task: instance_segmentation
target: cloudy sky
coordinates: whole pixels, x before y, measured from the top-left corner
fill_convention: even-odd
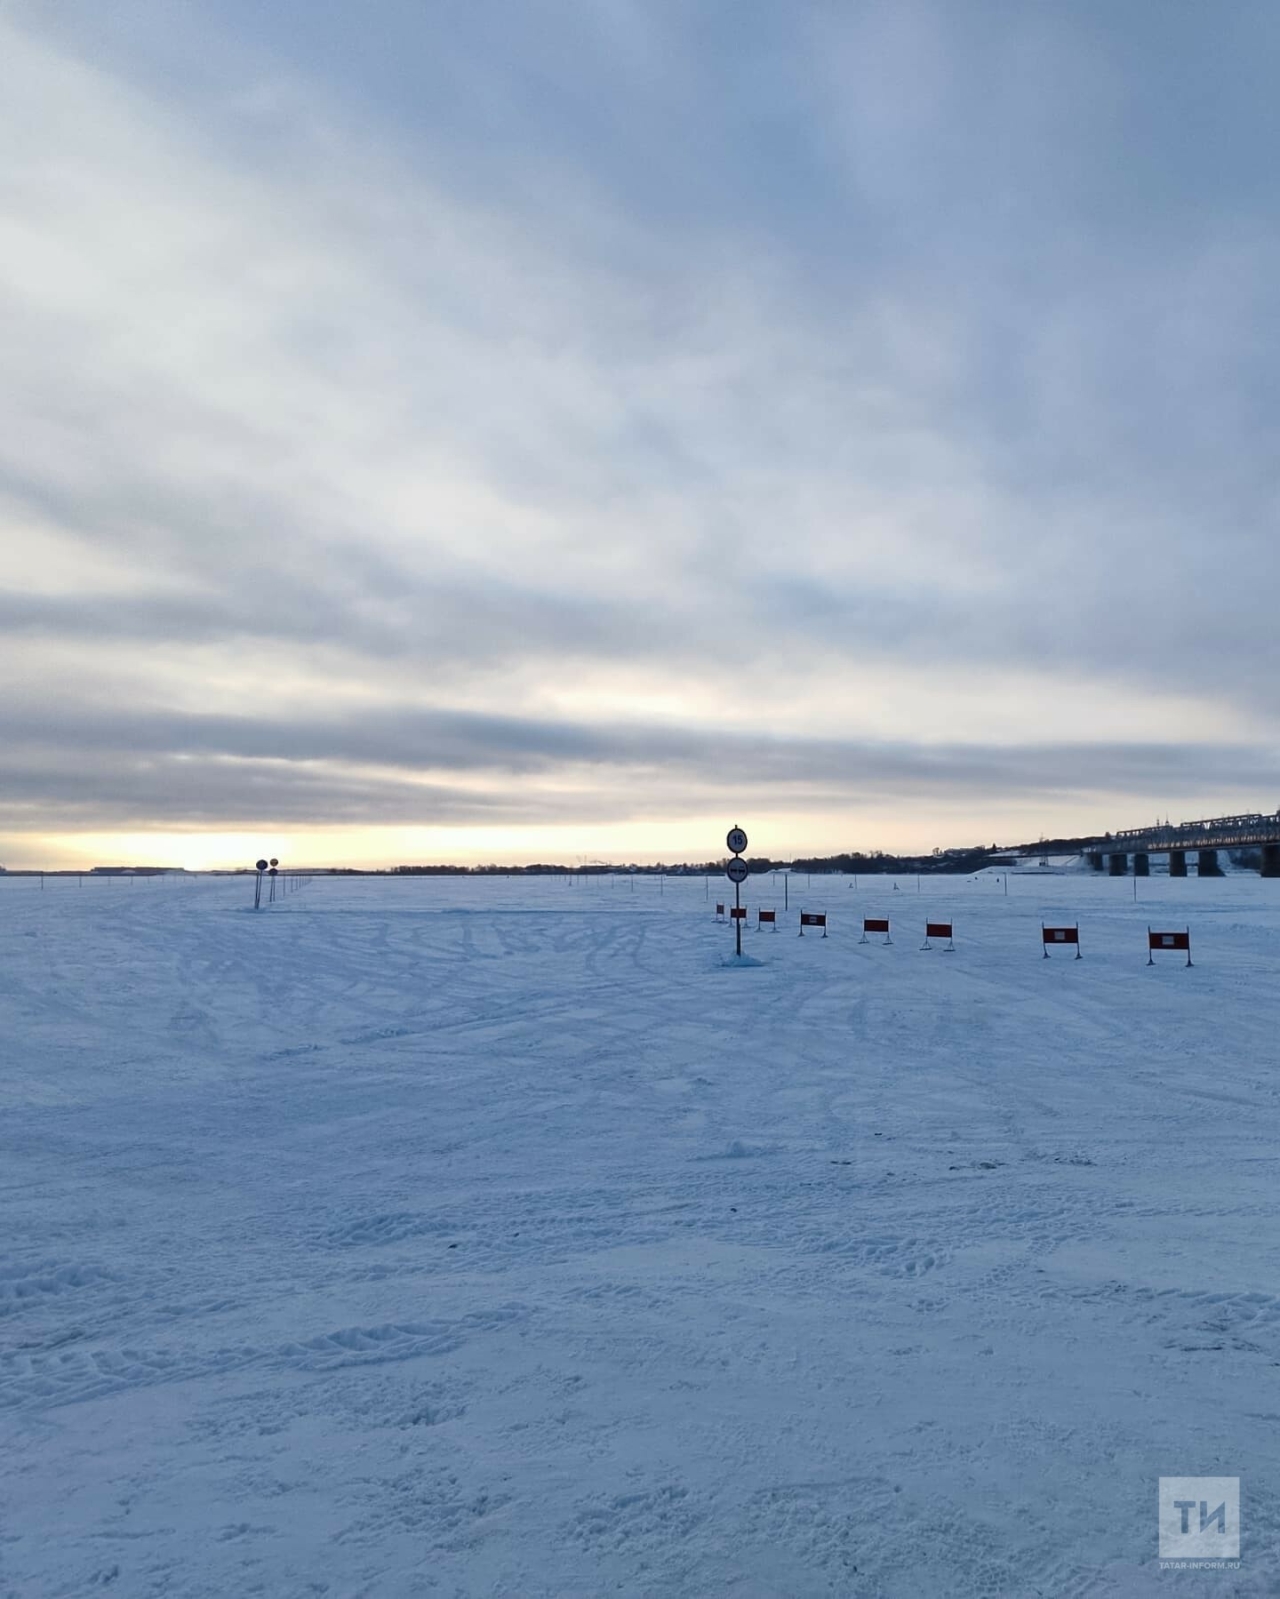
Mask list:
[[[272,1],[0,0],[0,860],[11,866],[125,860],[235,865],[259,854],[332,861],[707,858],[739,818],[763,854],[1004,841],[1280,804],[1277,672],[1280,6],[1258,3],[749,0]]]

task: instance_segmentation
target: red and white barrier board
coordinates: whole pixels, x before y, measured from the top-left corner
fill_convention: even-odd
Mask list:
[[[800,931],[799,936],[803,937],[805,927],[821,927],[823,939],[827,937],[827,920],[826,913],[812,913],[800,911]]]
[[[1053,944],[1062,945],[1074,945],[1076,950],[1075,959],[1081,958],[1078,924],[1073,926],[1050,927],[1042,924],[1042,941],[1044,948],[1044,958],[1049,959],[1049,946]]]
[[[890,933],[890,921],[886,918],[864,918],[863,925],[863,935],[859,942],[864,944],[870,941],[867,935],[871,933],[883,934],[883,944],[888,945],[892,944]]]
[[[725,921],[725,907],[723,903],[717,902],[715,907],[716,921]]]
[[[770,925],[776,933],[776,911],[772,910],[760,910],[758,913],[758,930],[762,928],[766,925]]]
[[[1149,926],[1148,930],[1149,966],[1154,964],[1154,953],[1159,950],[1182,951],[1186,953],[1186,967],[1192,967],[1190,934],[1189,928],[1183,931],[1161,932],[1153,931]]]
[[[747,916],[747,908],[740,906],[730,907],[730,916],[731,920],[745,920]]]
[[[954,952],[953,924],[949,922],[927,922],[924,941],[920,949],[932,949],[932,939],[947,940],[944,952]]]

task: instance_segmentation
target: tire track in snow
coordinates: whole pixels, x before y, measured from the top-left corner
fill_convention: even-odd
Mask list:
[[[215,1348],[194,1345],[101,1347],[0,1354],[0,1410],[44,1410],[87,1401],[123,1391],[257,1370],[314,1374],[349,1366],[376,1365],[450,1353],[477,1336],[507,1328],[528,1318],[525,1306],[511,1305],[463,1315],[453,1320],[437,1319],[347,1327],[282,1342],[265,1348],[243,1343]]]

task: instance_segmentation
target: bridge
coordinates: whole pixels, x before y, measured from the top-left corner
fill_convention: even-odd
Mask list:
[[[1195,853],[1197,874],[1201,876],[1223,876],[1218,856],[1220,850],[1255,848],[1259,853],[1261,876],[1280,877],[1280,812],[1270,814],[1254,813],[1122,831],[1084,838],[1050,840],[1017,848],[1017,855],[1082,854],[1098,872],[1107,868],[1113,876],[1127,875],[1131,862],[1134,875],[1149,875],[1152,854],[1168,854],[1170,876],[1188,876],[1188,854]]]

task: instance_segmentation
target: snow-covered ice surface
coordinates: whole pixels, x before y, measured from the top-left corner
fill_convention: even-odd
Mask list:
[[[1280,1583],[1280,884],[1244,877],[1133,882],[1079,876],[927,880],[797,881],[782,930],[744,935],[755,964],[735,968],[700,881],[325,880],[254,917],[246,881],[0,881],[0,1595],[259,1595],[1123,1595],[1276,1594]],[[1239,1572],[1160,1572],[1156,1559],[1158,1475],[1241,1476],[1244,1534]],[[1147,924],[1192,928],[1196,965],[1145,964]],[[1085,959],[1041,959],[1040,923],[1079,916]],[[924,919],[954,914],[957,953],[918,950]],[[895,947],[858,943],[861,915],[893,916]],[[831,937],[794,936],[799,902],[831,913]],[[781,885],[751,882],[747,902],[782,905]]]

